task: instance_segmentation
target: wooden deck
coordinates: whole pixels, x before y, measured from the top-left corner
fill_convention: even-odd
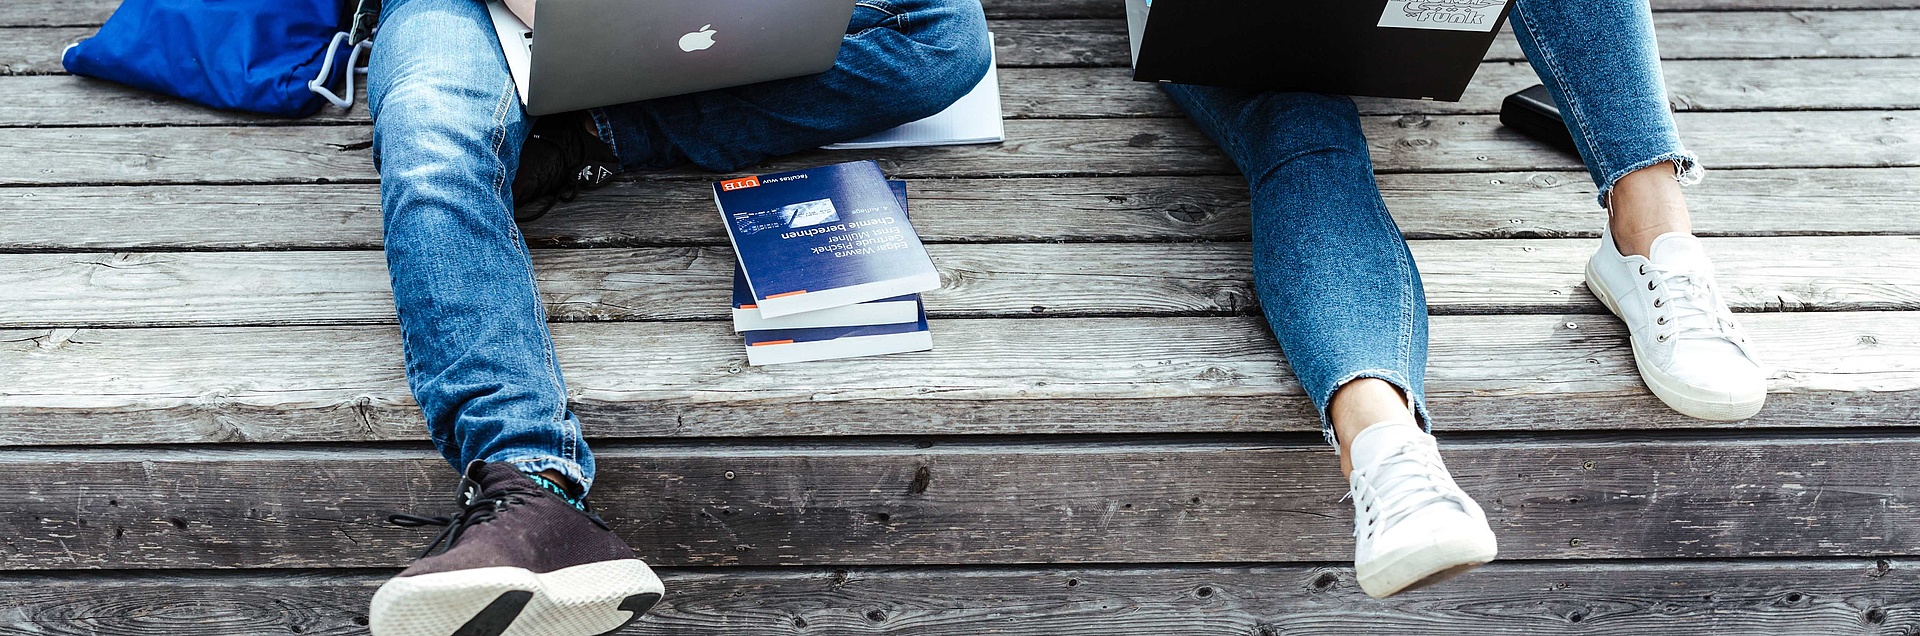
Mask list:
[[[1579,269],[1603,221],[1578,161],[1499,127],[1500,97],[1536,82],[1510,36],[1501,38],[1463,103],[1361,101],[1382,187],[1422,266],[1434,317],[1430,390],[1451,466],[1496,522],[1505,560],[1441,587],[1373,602],[1351,580],[1348,504],[1310,409],[1260,319],[1249,279],[1246,196],[1231,167],[1153,86],[1128,82],[1119,0],[986,0],[1000,55],[1009,142],[996,146],[799,155],[756,171],[870,157],[912,183],[915,219],[947,283],[929,298],[935,353],[772,368],[748,367],[724,320],[731,260],[700,172],[645,175],[593,193],[526,228],[576,405],[601,460],[598,504],[668,582],[670,596],[632,634],[1224,634],[1915,634],[1920,628],[1920,51],[1920,0],[1653,0],[1682,136],[1714,171],[1690,195],[1725,288],[1778,372],[1766,412],[1748,423],[1718,424],[1677,417],[1648,395],[1634,373],[1623,331],[1584,289]],[[455,477],[431,449],[406,387],[380,244],[379,206],[364,109],[290,122],[212,112],[58,73],[62,46],[95,30],[115,0],[8,0],[0,8],[0,474],[0,635],[364,635],[366,598],[428,538],[380,523],[388,512],[442,510]]]

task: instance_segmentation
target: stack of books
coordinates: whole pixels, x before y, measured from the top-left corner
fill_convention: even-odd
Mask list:
[[[873,161],[860,161],[792,172],[731,179],[714,184],[715,197],[736,253],[732,323],[745,342],[749,365],[766,365],[931,350],[932,339],[919,293],[940,288],[939,276],[907,218],[906,183],[887,180]]]

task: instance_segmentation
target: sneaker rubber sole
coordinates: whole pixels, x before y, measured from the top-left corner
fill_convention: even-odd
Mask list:
[[[1476,532],[1469,535],[1446,540],[1434,539],[1422,545],[1407,547],[1374,558],[1363,564],[1356,564],[1356,578],[1363,591],[1374,598],[1383,598],[1402,592],[1429,586],[1452,578],[1493,560],[1497,555],[1497,543],[1491,532]]]
[[[1653,365],[1645,363],[1638,338],[1629,337],[1637,369],[1646,386],[1664,403],[1681,414],[1700,419],[1714,421],[1736,421],[1748,419],[1758,414],[1766,401],[1766,389],[1764,385],[1752,392],[1734,393],[1705,390],[1690,385]],[[1624,322],[1625,318],[1612,299],[1612,294],[1595,274],[1590,260],[1585,268],[1585,278],[1590,292],[1612,313]]]
[[[617,631],[641,617],[661,599],[665,589],[655,574],[639,559],[595,562],[540,574],[516,567],[493,567],[392,578],[377,591],[370,606],[369,626],[373,636],[599,636]]]

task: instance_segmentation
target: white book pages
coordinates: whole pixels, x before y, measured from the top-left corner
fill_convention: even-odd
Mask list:
[[[824,150],[841,150],[996,143],[1004,141],[1005,136],[998,83],[996,58],[976,87],[965,96],[941,112],[929,117],[859,139],[823,146]]]

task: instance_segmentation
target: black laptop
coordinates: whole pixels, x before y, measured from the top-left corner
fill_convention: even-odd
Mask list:
[[[1136,80],[1458,102],[1511,9],[1512,0],[1151,0],[1126,0]]]

